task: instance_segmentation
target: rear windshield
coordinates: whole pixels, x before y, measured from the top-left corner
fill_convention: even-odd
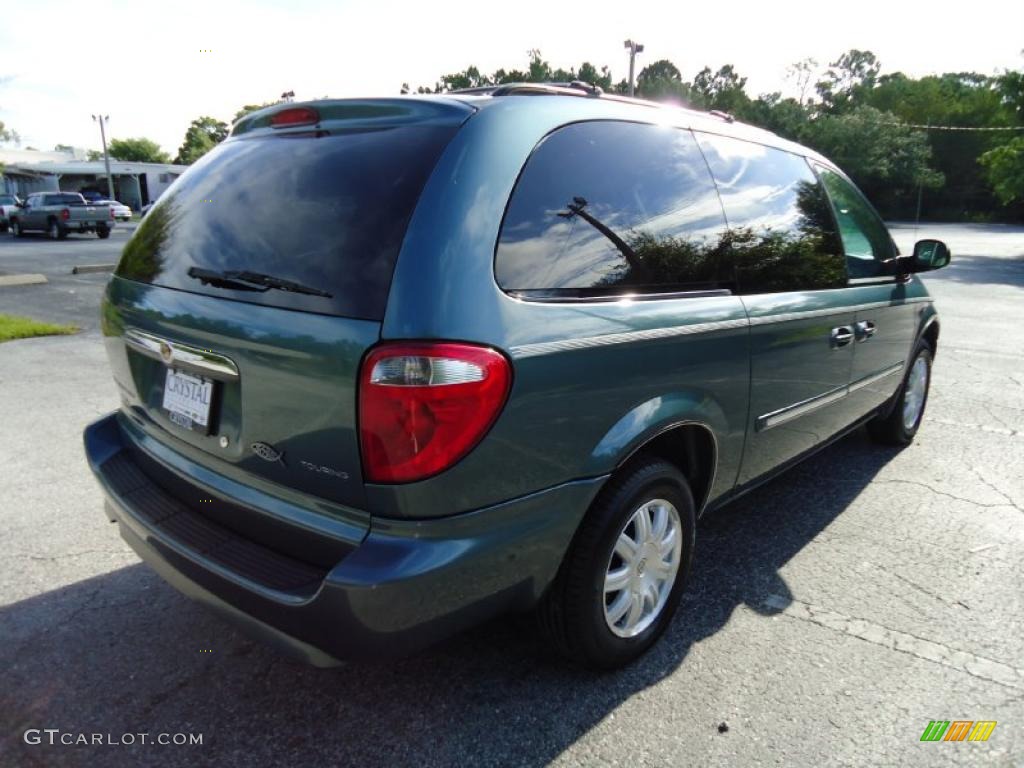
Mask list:
[[[77,193],[60,193],[46,196],[44,205],[81,205],[84,199]]]
[[[433,167],[457,128],[450,125],[406,125],[328,135],[268,136],[226,141],[202,158],[161,196],[123,252],[116,274],[127,279],[236,300],[319,313],[377,320],[382,319],[394,265],[413,209]],[[297,283],[330,296],[308,294],[274,288],[253,290],[201,282],[197,275],[249,272]]]

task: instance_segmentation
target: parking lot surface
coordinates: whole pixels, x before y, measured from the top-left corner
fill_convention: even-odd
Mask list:
[[[141,563],[102,516],[100,494],[82,458],[80,435],[85,424],[117,406],[97,327],[97,302],[107,275],[70,275],[74,264],[113,262],[127,237],[122,227],[107,242],[80,236],[63,241],[0,238],[0,272],[46,273],[47,285],[0,288],[0,311],[80,325],[82,334],[0,344],[0,545],[4,554],[0,585],[0,765],[389,765],[624,765],[1024,765],[1024,313],[1024,227],[931,225],[915,234],[945,239],[955,255],[951,267],[926,277],[941,316],[942,330],[928,410],[916,442],[906,450],[880,449],[858,432],[700,523],[692,585],[669,632],[647,657],[619,673],[597,675],[568,666],[538,645],[526,618],[501,619],[411,659],[385,664],[346,664],[334,670],[309,669],[249,640],[170,588]],[[124,742],[126,734],[201,734],[202,744],[63,745],[25,744],[25,729],[52,729]],[[998,721],[985,743],[921,743],[921,733],[932,719]],[[892,229],[905,253],[916,239],[913,225]]]

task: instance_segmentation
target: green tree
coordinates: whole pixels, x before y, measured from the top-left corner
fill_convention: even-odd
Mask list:
[[[869,90],[873,87],[881,69],[880,62],[871,51],[851,49],[830,64],[822,80],[817,83],[816,90],[826,111],[835,112],[841,111],[852,106],[863,92]]]
[[[1018,136],[1007,143],[986,152],[979,158],[979,162],[985,169],[987,177],[997,198],[1005,205],[1024,200],[1024,136]]]
[[[187,165],[193,163],[226,138],[229,128],[224,122],[208,116],[204,116],[193,121],[186,132],[183,143],[175,159],[175,163]]]
[[[739,75],[732,65],[724,65],[714,72],[708,67],[703,68],[693,79],[692,89],[701,106],[705,108],[739,114],[749,105],[750,99],[745,92],[746,78]]]
[[[773,132],[789,140],[803,142],[809,128],[810,119],[808,109],[796,99],[791,97],[783,98],[779,91],[762,95],[750,102],[735,114],[738,118]]]
[[[11,143],[20,144],[20,137],[18,133],[6,127],[3,121],[0,121],[0,144],[7,143]]]
[[[167,163],[171,161],[169,155],[161,149],[157,143],[144,137],[117,139],[111,140],[108,146],[108,151],[111,157],[123,161],[159,163]]]
[[[1017,122],[1024,125],[1024,71],[1007,71],[997,79],[997,88],[1005,106],[1012,112]]]
[[[897,72],[879,77],[874,87],[858,94],[861,101],[880,110],[892,113],[904,122],[921,125],[985,128],[1011,125],[1015,119],[1012,110],[1001,95],[996,79],[974,73],[948,73],[916,79]],[[1006,140],[1006,133],[991,131],[963,131],[935,129],[924,131],[932,148],[933,166],[947,178],[946,186],[928,196],[926,210],[934,217],[953,218],[995,211],[999,206],[977,158]]]
[[[589,62],[583,62],[579,68],[574,79],[595,85],[606,91],[612,90],[612,79],[610,71],[607,66],[603,66],[599,69]]]
[[[799,96],[796,100],[801,107],[808,103],[808,92],[819,66],[818,62],[813,58],[808,57],[790,66],[787,70],[787,79],[793,81],[797,88]]]
[[[670,61],[665,58],[654,62],[642,69],[637,76],[636,83],[636,92],[639,97],[647,99],[662,101],[671,101],[689,104],[692,100],[692,90],[688,84],[683,82],[680,70]]]
[[[895,115],[861,104],[844,114],[823,116],[809,123],[805,140],[810,145],[834,161],[849,174],[871,199],[885,201],[894,206],[902,204],[916,193],[918,186],[933,189],[943,184],[943,175],[930,167],[931,150],[926,136],[901,124]]]

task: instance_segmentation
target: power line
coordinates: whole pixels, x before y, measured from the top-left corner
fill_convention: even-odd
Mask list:
[[[1024,126],[977,127],[951,126],[943,126],[920,124],[911,124],[899,122],[892,122],[887,125],[916,129],[947,131],[972,131],[981,132],[1004,131],[1019,131],[1024,130]]]

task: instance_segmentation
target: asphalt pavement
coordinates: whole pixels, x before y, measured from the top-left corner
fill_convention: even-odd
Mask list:
[[[106,241],[74,236],[63,242],[0,237],[0,272],[46,273],[47,285],[0,288],[0,310],[82,326],[80,335],[0,343],[0,744],[0,765],[219,766],[351,765],[372,766],[994,765],[1024,766],[1024,311],[1024,229],[984,225],[897,226],[893,233],[906,251],[916,237],[942,237],[953,248],[954,264],[925,278],[941,316],[942,330],[927,415],[915,444],[904,450],[878,448],[859,431],[699,524],[693,583],[670,630],[650,654],[624,671],[597,675],[568,666],[537,643],[527,619],[503,618],[413,658],[387,664],[346,664],[332,671],[306,668],[249,639],[171,589],[140,562],[102,515],[100,494],[82,458],[81,428],[118,404],[97,328],[97,302],[107,275],[70,275],[75,263],[113,262],[126,239],[123,230]],[[919,741],[930,720],[996,720],[987,743]],[[140,733],[200,735],[202,744],[142,744]],[[98,735],[111,744],[60,744]],[[44,729],[59,729],[52,746]]]

